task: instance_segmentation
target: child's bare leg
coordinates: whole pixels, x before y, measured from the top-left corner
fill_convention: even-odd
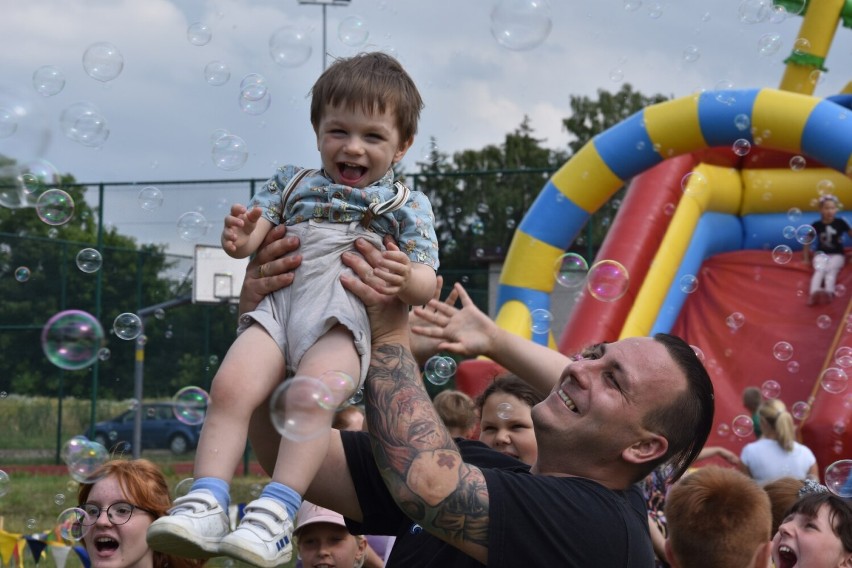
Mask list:
[[[249,422],[254,409],[263,403],[284,377],[284,359],[280,349],[262,327],[254,324],[240,335],[229,350],[213,381],[210,394],[210,400],[196,454],[194,470],[195,477],[213,477],[230,482],[245,449]]]
[[[309,415],[299,419],[310,420],[316,428],[320,428],[319,435],[305,441],[296,441],[283,437],[280,446],[272,479],[289,487],[303,495],[322,463],[328,448],[328,437],[326,432],[330,427],[336,407],[326,407],[314,406]],[[352,392],[338,393],[340,399],[336,401],[338,405],[351,396],[360,376],[360,359],[355,348],[351,333],[342,326],[338,325],[317,341],[304,355],[297,371],[297,375],[319,378],[328,371],[344,372],[354,380]]]

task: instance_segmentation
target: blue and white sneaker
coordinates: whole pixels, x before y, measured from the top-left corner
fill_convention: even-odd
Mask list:
[[[292,537],[294,526],[285,508],[275,500],[268,498],[260,498],[249,503],[245,508],[245,514],[237,528],[222,539],[219,545],[219,553],[261,568],[274,568],[290,561],[292,556]]]

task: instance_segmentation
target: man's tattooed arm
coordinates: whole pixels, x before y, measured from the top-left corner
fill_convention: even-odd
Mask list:
[[[407,515],[429,532],[459,548],[484,564],[487,560],[488,528],[488,493],[484,477],[479,469],[464,463],[457,447],[437,414],[423,385],[417,365],[410,351],[401,344],[374,345],[366,386],[367,421],[376,461],[385,483],[396,502]]]

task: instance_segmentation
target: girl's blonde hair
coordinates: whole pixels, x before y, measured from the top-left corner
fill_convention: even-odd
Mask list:
[[[780,400],[774,398],[763,403],[758,410],[760,416],[774,431],[776,440],[783,449],[788,452],[792,451],[795,439],[795,428],[792,415],[786,409],[786,405]]]

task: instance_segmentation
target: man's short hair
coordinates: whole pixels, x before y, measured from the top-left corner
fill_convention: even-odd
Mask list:
[[[465,393],[454,389],[448,389],[440,392],[433,398],[433,404],[439,416],[448,430],[464,433],[468,432],[472,429],[476,422],[476,411],[473,399]]]
[[[644,427],[665,437],[668,442],[668,451],[660,458],[648,463],[640,479],[647,475],[662,463],[668,463],[671,467],[671,481],[677,480],[685,473],[698,456],[704,446],[712,428],[715,407],[713,385],[708,373],[692,347],[679,337],[663,333],[654,334],[654,339],[665,346],[669,354],[687,378],[687,388],[669,404],[651,411],[645,416]]]
[[[721,566],[747,567],[751,565],[759,548],[771,540],[772,513],[769,498],[763,489],[753,480],[742,473],[731,468],[708,466],[687,475],[671,487],[666,498],[665,508],[671,552],[681,566],[693,568],[717,568]]]
[[[353,57],[336,59],[322,74],[311,89],[311,121],[313,128],[317,130],[326,107],[343,105],[349,110],[359,109],[367,113],[392,111],[400,134],[401,143],[412,139],[416,133],[423,102],[415,83],[398,61],[389,55],[381,52],[359,53]]]

